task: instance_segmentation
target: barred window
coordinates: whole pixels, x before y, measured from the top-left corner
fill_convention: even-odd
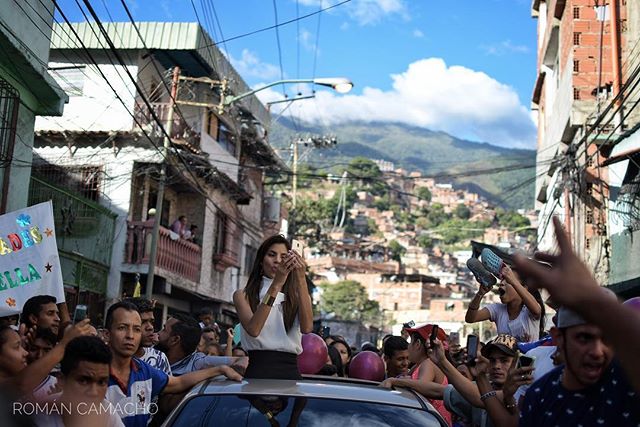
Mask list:
[[[226,246],[227,226],[228,219],[226,215],[219,211],[216,215],[216,226],[214,236],[214,255],[220,254],[224,254],[226,250]]]
[[[101,195],[103,176],[103,168],[100,166],[60,166],[48,163],[34,163],[32,173],[36,176],[53,185],[70,190],[92,201],[98,201]]]
[[[574,32],[573,35],[573,44],[577,46],[578,45],[580,45],[581,39],[581,33],[579,32]]]
[[[580,8],[578,7],[574,7],[573,10],[573,18],[576,19],[580,19]]]
[[[0,167],[4,168],[3,189],[0,190],[0,194],[3,194],[9,185],[10,169],[11,160],[13,156],[13,148],[15,143],[19,103],[19,92],[5,80],[0,77]],[[3,213],[6,205],[6,200],[1,200],[0,209]]]

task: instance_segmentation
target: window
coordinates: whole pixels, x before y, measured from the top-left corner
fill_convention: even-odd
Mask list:
[[[579,32],[574,32],[573,35],[573,44],[577,46],[578,45],[580,45],[581,37],[581,33]]]
[[[216,224],[214,236],[214,255],[219,254],[224,254],[226,248],[227,222],[228,218],[223,212],[218,212],[216,215]]]
[[[573,63],[573,72],[578,73],[580,70],[580,61],[578,60],[574,60]]]
[[[580,8],[578,7],[574,7],[573,10],[573,18],[576,19],[580,19]]]
[[[577,88],[573,88],[573,99],[576,100],[580,100],[580,90]]]
[[[398,303],[396,302],[394,302],[394,311],[397,311],[398,309]]]
[[[218,137],[217,139],[219,144],[230,154],[235,157],[236,155],[236,138],[228,128],[221,123],[220,122],[218,129]]]
[[[593,224],[593,211],[589,210],[586,213],[586,223],[589,224]]]
[[[100,199],[103,172],[102,166],[59,166],[49,163],[33,164],[33,174],[56,186],[70,190],[90,200],[97,201]]]
[[[591,239],[587,238],[585,240],[585,247],[586,249],[590,249],[590,240]]]
[[[257,248],[254,247],[249,245],[245,245],[245,275],[249,275],[250,274],[257,255]]]

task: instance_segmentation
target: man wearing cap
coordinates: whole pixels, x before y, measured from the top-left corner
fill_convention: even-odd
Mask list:
[[[446,375],[450,384],[444,389],[444,403],[451,412],[468,421],[474,426],[489,427],[494,425],[485,409],[485,405],[490,400],[502,400],[502,387],[506,379],[508,371],[515,363],[517,352],[517,341],[513,336],[506,334],[501,334],[482,348],[481,355],[476,358],[474,365],[468,365],[472,374],[477,380],[478,384],[469,380],[452,365],[447,359],[443,348],[439,341],[435,342],[434,351],[430,352],[430,357]],[[486,390],[482,394],[478,386],[486,384]]]
[[[532,385],[527,392],[520,413],[520,426],[554,425],[637,426],[640,421],[640,401],[617,362],[613,360],[613,349],[605,342],[600,328],[585,321],[580,315],[565,307],[561,307],[558,314],[557,329],[554,333],[554,338],[566,364],[553,370]],[[614,294],[603,291],[603,297],[608,298],[615,298]]]

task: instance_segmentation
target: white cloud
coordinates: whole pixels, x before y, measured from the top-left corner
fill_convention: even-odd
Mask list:
[[[353,0],[345,5],[334,9],[330,9],[328,13],[338,13],[343,9],[353,19],[361,25],[371,25],[379,23],[385,16],[397,15],[409,21],[410,17],[406,5],[406,0]],[[329,7],[332,3],[326,0],[299,0],[302,5],[313,7]]]
[[[414,29],[413,33],[412,33],[414,37],[418,38],[422,38],[424,37],[424,33],[420,30],[418,29]]]
[[[486,55],[500,56],[511,53],[528,53],[529,49],[527,46],[514,44],[509,40],[505,40],[501,42],[493,45],[481,45],[480,48],[485,51]]]
[[[266,62],[262,62],[256,54],[247,49],[243,49],[240,60],[232,56],[229,59],[231,63],[238,73],[244,78],[252,77],[257,78],[263,78],[268,80],[280,77],[280,70],[278,66]]]
[[[351,121],[371,121],[398,122],[443,131],[458,137],[507,147],[534,148],[536,139],[536,130],[528,109],[521,104],[514,89],[497,81],[486,74],[461,66],[447,66],[441,58],[428,58],[411,63],[406,71],[391,76],[393,82],[391,90],[386,91],[366,86],[360,95],[340,95],[330,91],[318,90],[315,100],[296,102],[296,108],[292,110],[304,121],[326,125],[337,125]],[[282,98],[276,91],[265,90],[257,94],[266,102]],[[282,108],[287,104],[278,104]]]
[[[316,47],[316,38],[312,33],[307,30],[303,28],[300,32],[299,36],[299,40],[301,44],[306,50],[310,51],[314,51]]]

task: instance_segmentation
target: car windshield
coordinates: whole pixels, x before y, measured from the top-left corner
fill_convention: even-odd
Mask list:
[[[215,395],[196,396],[187,402],[170,425],[178,427],[219,426],[314,426],[338,426],[347,425],[355,427],[412,426],[441,426],[436,417],[425,410],[376,403],[341,400],[283,396]]]

